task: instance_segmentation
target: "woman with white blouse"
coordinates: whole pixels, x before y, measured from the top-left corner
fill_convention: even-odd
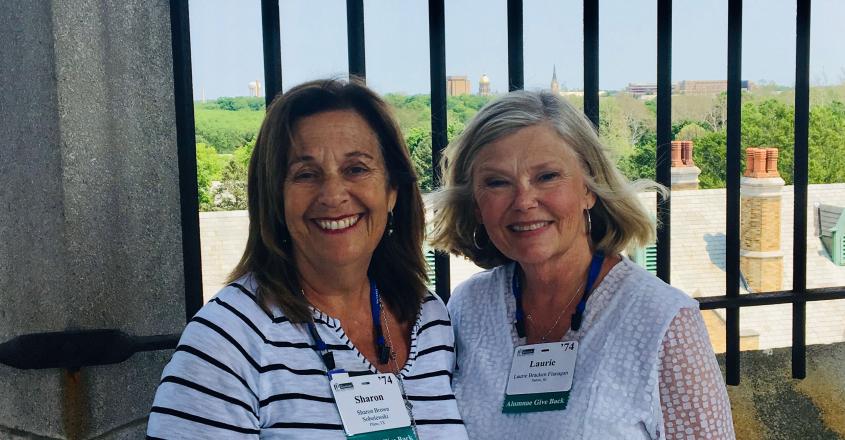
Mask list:
[[[448,306],[456,336],[458,363],[453,385],[470,438],[591,439],[734,439],[730,407],[725,386],[696,302],[619,254],[630,244],[645,245],[654,237],[652,220],[635,195],[646,183],[629,184],[608,158],[590,123],[580,112],[550,92],[512,92],[484,107],[443,153],[444,188],[434,197],[434,245],[465,257],[488,269],[456,287]]]
[[[295,86],[269,106],[250,161],[248,183],[250,229],[243,257],[231,276],[230,284],[209,301],[188,324],[170,363],[164,370],[149,419],[147,438],[180,439],[461,439],[467,437],[450,384],[455,360],[453,335],[445,305],[426,289],[426,272],[422,250],[424,209],[406,146],[385,102],[358,81],[322,80]]]

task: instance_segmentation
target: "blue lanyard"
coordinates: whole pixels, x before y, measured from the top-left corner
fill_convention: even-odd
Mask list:
[[[591,293],[604,261],[604,256],[603,252],[599,251],[594,254],[592,259],[584,292],[584,294],[576,307],[576,311],[571,318],[571,329],[575,331],[580,330],[587,301]],[[519,338],[525,337],[525,317],[522,302],[522,293],[521,286],[519,282],[518,266],[515,262],[512,279],[512,289],[516,302],[516,320],[515,325]]]
[[[390,352],[390,347],[386,345],[381,326],[381,305],[379,299],[379,293],[377,287],[374,282],[370,280],[370,303],[375,336],[375,340],[379,362],[384,365],[389,360]],[[341,372],[344,370],[337,370],[333,354],[328,348],[327,344],[320,337],[313,320],[307,323],[309,332],[314,344],[314,349],[321,357],[327,369],[329,376],[333,373]]]

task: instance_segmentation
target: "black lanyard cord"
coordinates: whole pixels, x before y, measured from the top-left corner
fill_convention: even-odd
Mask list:
[[[386,344],[381,325],[381,303],[379,297],[379,292],[374,282],[370,279],[370,301],[376,348],[379,364],[386,364],[390,358],[391,348]],[[320,356],[326,368],[329,375],[336,370],[336,364],[333,354],[320,336],[313,319],[307,323],[310,336],[314,344],[314,349]]]
[[[578,332],[582,323],[587,301],[592,291],[601,269],[604,259],[604,255],[602,251],[598,251],[593,255],[583,296],[576,307],[576,309],[571,318],[571,329]],[[514,263],[512,282],[512,290],[516,301],[515,326],[517,333],[520,338],[526,337],[525,320],[525,316],[522,301],[522,293],[521,286],[519,282],[518,263]]]

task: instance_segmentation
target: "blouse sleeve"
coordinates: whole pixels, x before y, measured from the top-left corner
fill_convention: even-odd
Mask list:
[[[196,317],[187,327],[171,360],[165,368],[155,396],[148,423],[147,439],[259,439],[258,397],[249,385],[250,365],[243,359],[250,354],[239,350],[239,343],[224,329],[226,325],[219,322],[215,323]]]
[[[722,439],[735,439],[729,399],[722,375],[712,349],[704,323],[698,310],[690,308],[682,308],[672,321],[664,337],[660,351],[659,384],[660,400],[663,416],[665,436],[668,440],[693,438]]]

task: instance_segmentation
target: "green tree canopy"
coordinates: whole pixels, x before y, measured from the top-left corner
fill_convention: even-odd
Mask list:
[[[249,142],[254,141],[264,116],[264,101],[260,98],[240,97],[238,98],[220,98],[215,101],[203,104],[199,103],[195,104],[195,129],[197,141],[212,146],[219,153],[231,153],[237,148]]]
[[[264,102],[262,98],[236,97],[195,104],[199,195],[203,209],[244,209],[246,205],[246,171],[255,143],[256,134],[264,117]],[[623,172],[631,179],[655,177],[656,140],[655,126],[656,102],[637,99],[623,93],[600,97],[600,136]],[[699,179],[701,188],[718,188],[726,186],[726,94],[706,96],[675,95],[672,101],[672,135],[675,140],[694,140],[694,161],[702,171]],[[771,84],[765,84],[751,92],[743,92],[741,127],[742,161],[747,147],[773,147],[779,149],[779,172],[787,184],[792,184],[794,156],[794,90]],[[810,184],[845,182],[845,84],[837,86],[815,87],[811,90],[808,169]],[[433,168],[431,162],[431,100],[428,94],[407,95],[395,93],[384,95],[396,118],[404,136],[423,192],[433,190]],[[448,137],[450,142],[483,106],[496,97],[464,95],[447,98]],[[583,105],[583,98],[567,96],[576,105]]]
[[[211,188],[212,182],[219,179],[223,166],[223,162],[213,147],[202,143],[196,143],[196,149],[197,171],[198,197],[201,211],[209,210],[213,205],[212,201]]]

